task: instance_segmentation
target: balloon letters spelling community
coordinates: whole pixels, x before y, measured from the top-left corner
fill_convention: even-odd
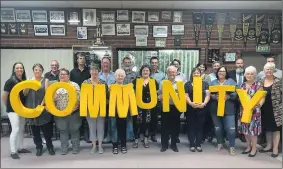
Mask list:
[[[44,97],[46,106],[39,105],[34,109],[26,108],[21,102],[19,96],[20,91],[27,88],[38,90],[40,87],[40,82],[33,80],[27,80],[18,84],[11,90],[10,97],[11,105],[16,113],[25,118],[34,118],[39,116],[45,108],[52,114],[55,116],[63,117],[71,114],[77,102],[77,94],[75,88],[69,83],[61,82],[53,83],[47,88],[45,97]],[[138,79],[135,92],[133,88],[133,84],[121,85],[114,84],[110,86],[109,111],[109,116],[111,117],[115,116],[116,108],[119,117],[126,118],[129,111],[132,116],[139,114],[137,107],[144,109],[150,109],[155,107],[157,103],[157,93],[154,80],[150,80],[149,82],[151,101],[145,104],[142,100],[142,87],[143,83],[142,79]],[[80,95],[80,116],[88,116],[88,112],[91,118],[96,118],[98,115],[104,117],[106,116],[106,90],[105,85],[100,84],[96,84],[94,88],[92,84],[82,84]],[[245,90],[241,89],[236,89],[235,86],[220,85],[216,86],[210,86],[208,90],[212,93],[218,93],[218,105],[217,116],[224,116],[225,98],[226,92],[237,92],[238,96],[243,108],[243,115],[241,121],[247,123],[249,123],[251,119],[253,109],[265,95],[265,91],[259,91],[250,99]],[[169,104],[169,99],[171,98],[177,109],[181,112],[185,112],[187,104],[186,102],[186,98],[183,81],[177,82],[177,93],[174,89],[171,82],[164,79],[162,87],[162,99],[163,111],[164,113],[169,112],[170,107]],[[59,110],[55,107],[54,100],[54,94],[59,88],[63,88],[67,90],[69,98],[68,105],[63,111]],[[194,77],[193,82],[193,87],[194,95],[193,101],[200,104],[202,101],[202,82],[201,77]]]

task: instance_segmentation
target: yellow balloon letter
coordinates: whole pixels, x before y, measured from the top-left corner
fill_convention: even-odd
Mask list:
[[[100,117],[105,117],[106,115],[106,89],[105,84],[97,84],[94,86],[91,84],[82,83],[81,89],[80,100],[80,116],[82,116],[86,117],[89,111],[90,118],[97,118],[98,114],[99,114]]]
[[[174,104],[179,111],[180,112],[186,112],[186,98],[185,94],[184,85],[183,81],[180,81],[176,82],[177,86],[177,92],[178,92],[177,94],[175,90],[173,87],[172,83],[168,80],[163,80],[162,83],[162,94],[163,108],[163,112],[168,112],[170,111],[169,100],[169,96],[170,96]]]
[[[226,101],[225,98],[226,92],[234,92],[235,90],[235,86],[222,85],[219,85],[215,86],[209,86],[209,90],[212,94],[213,93],[217,92],[218,94],[218,103],[217,112],[217,116],[223,117],[224,116],[225,102]]]
[[[143,83],[143,79],[139,78],[138,78],[136,82],[136,97],[137,105],[142,109],[150,109],[154,108],[157,104],[157,94],[155,81],[154,79],[150,79],[149,82],[149,88],[151,101],[148,103],[144,103],[142,99]]]
[[[34,109],[26,108],[21,101],[20,98],[19,94],[22,90],[27,88],[32,89],[36,91],[40,88],[41,84],[41,83],[35,80],[26,80],[15,85],[11,91],[10,94],[10,100],[11,106],[16,113],[20,116],[24,118],[35,118],[39,116],[42,112],[44,110],[44,106],[39,105]]]
[[[111,117],[115,117],[115,115],[118,114],[119,118],[126,118],[130,107],[130,111],[132,115],[137,115],[138,113],[137,106],[134,95],[133,85],[131,84],[124,85],[112,84],[110,87],[110,93],[109,112],[109,116]]]
[[[77,101],[77,95],[75,87],[72,84],[64,82],[57,82],[52,84],[46,89],[45,101],[46,107],[48,111],[55,116],[62,117],[64,117],[72,113],[74,108]],[[55,106],[54,101],[54,97],[55,93],[59,88],[63,88],[66,90],[65,93],[59,93],[68,95],[68,106],[63,110],[62,111],[57,109]]]
[[[193,77],[193,102],[198,103],[196,104],[201,104],[202,102],[202,98],[203,100],[202,95],[202,77]]]
[[[265,97],[266,91],[258,91],[254,94],[252,98],[250,99],[249,95],[247,94],[245,90],[242,89],[238,89],[236,90],[240,100],[241,104],[243,108],[242,116],[241,121],[241,122],[246,123],[250,123],[251,120],[254,107]]]

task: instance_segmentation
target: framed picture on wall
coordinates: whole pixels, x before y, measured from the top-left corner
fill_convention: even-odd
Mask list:
[[[34,30],[35,36],[48,36],[48,25],[34,25]]]
[[[163,37],[167,37],[168,35],[168,26],[153,26],[153,37],[159,37],[159,38]]]
[[[158,22],[159,20],[159,12],[148,12],[148,21],[153,22]]]
[[[173,16],[173,22],[177,23],[181,23],[182,22],[182,18],[183,14],[182,11],[174,11]]]
[[[96,26],[96,9],[83,9],[83,26]]]
[[[102,35],[105,36],[111,35],[115,35],[115,24],[101,24],[102,30]]]
[[[53,36],[65,36],[66,35],[65,30],[65,25],[50,25],[50,34]]]
[[[184,25],[172,25],[172,35],[184,35]]]
[[[235,52],[230,52],[232,53],[226,52],[228,53],[224,53],[223,58],[224,56],[223,61],[226,63],[235,63],[236,59],[236,57],[237,57]]]
[[[87,38],[87,27],[77,27],[77,39],[82,40],[86,40]]]
[[[71,25],[80,25],[80,13],[77,11],[71,11],[69,12],[68,13],[68,24]]]
[[[162,11],[162,19],[169,20],[172,18],[172,12],[170,11]]]
[[[51,23],[65,23],[65,18],[64,11],[49,11],[50,24]]]
[[[117,21],[128,21],[129,19],[129,14],[128,10],[117,10]]]
[[[135,37],[139,36],[143,36],[148,37],[148,32],[149,28],[148,25],[135,25],[134,27],[134,31]]]
[[[101,11],[101,22],[115,22],[115,12],[113,11]]]
[[[145,11],[132,11],[132,22],[135,23],[145,23]]]
[[[32,10],[32,21],[38,23],[42,23],[47,22],[47,11],[45,10]]]
[[[17,10],[15,11],[16,17],[16,21],[19,22],[31,22],[31,17],[30,10]]]
[[[1,22],[15,22],[15,17],[14,8],[1,8]]]
[[[130,35],[130,24],[117,24],[116,26],[117,32],[117,36],[121,36]]]

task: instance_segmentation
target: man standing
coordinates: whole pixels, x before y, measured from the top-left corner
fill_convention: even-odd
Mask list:
[[[133,66],[132,61],[129,57],[124,57],[123,62],[122,68],[123,68],[126,74],[125,81],[124,79],[124,84],[128,84],[133,82],[132,81],[137,77],[136,71],[135,73],[132,69]],[[127,117],[127,140],[130,141],[134,140],[133,128],[132,119],[130,113],[129,113]]]
[[[274,76],[278,78],[282,78],[282,70],[276,68],[273,74],[274,74]],[[266,56],[266,60],[268,64],[268,62],[275,63],[275,55],[273,54],[269,56]],[[259,80],[263,78],[264,77],[265,77],[264,71],[261,71],[257,76],[257,80]]]
[[[51,63],[51,71],[50,71],[46,73],[45,73],[44,77],[48,80],[48,85],[53,84],[51,83],[58,82],[59,80],[59,64],[57,60],[52,60]]]
[[[82,85],[83,81],[90,78],[90,72],[88,68],[86,67],[85,62],[85,55],[82,53],[81,53],[77,55],[77,62],[78,66],[71,70],[70,75],[70,80],[78,84],[80,87],[81,89],[81,83]],[[85,117],[81,117],[82,119],[82,124],[80,128],[80,138],[84,140],[88,143],[92,143],[89,140],[89,130],[87,122]]]
[[[109,57],[108,56],[104,56],[101,60],[101,67],[102,71],[100,72],[99,73],[99,78],[107,83],[108,87],[112,84],[115,83],[115,76],[114,72],[110,71],[111,67],[111,61]],[[104,142],[110,142],[111,140],[111,121],[108,120],[111,118],[107,118],[105,121],[105,132],[106,140],[105,138]],[[109,111],[108,107],[109,107],[107,103],[107,111]],[[108,117],[108,114],[107,115]]]
[[[169,133],[171,136],[171,148],[174,152],[178,152],[177,143],[177,135],[180,118],[180,113],[176,107],[175,106],[171,98],[170,98],[169,102],[170,106],[170,108],[169,112],[163,113],[161,115],[161,141],[162,147],[160,151],[163,152],[164,152],[168,149],[169,143]],[[177,68],[174,66],[169,66],[167,69],[167,77],[170,82],[171,82],[174,89],[177,90],[177,83],[176,78]],[[159,100],[160,98],[162,101],[163,96],[162,95],[162,88],[163,80],[160,84],[160,87],[158,93]]]
[[[220,67],[221,66],[220,62],[216,61],[212,63],[213,71],[213,72],[209,74],[208,78],[208,82],[209,84],[213,81],[217,79],[216,77],[216,73],[217,71]]]
[[[237,87],[240,88],[241,86],[246,80],[244,76],[244,63],[243,59],[239,58],[236,61],[236,70],[231,70],[233,71],[228,72],[228,76],[232,79],[237,83]],[[236,113],[237,113],[235,117],[235,121],[236,131],[237,137],[243,142],[245,142],[245,138],[244,135],[242,135],[238,134],[237,129],[238,120],[238,116],[240,112],[240,110],[241,104],[239,100],[238,100],[236,104]]]
[[[158,120],[158,115],[162,112],[161,109],[161,104],[160,99],[154,109],[152,109],[152,117],[150,127],[151,135],[151,139],[153,142],[157,142],[156,135]],[[150,60],[151,67],[152,71],[152,73],[151,77],[155,79],[160,85],[161,81],[165,79],[165,75],[162,71],[158,70],[158,67],[159,61],[158,57],[151,57]]]

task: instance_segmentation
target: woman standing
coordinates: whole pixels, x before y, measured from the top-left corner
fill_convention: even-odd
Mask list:
[[[2,96],[2,100],[3,102],[6,106],[6,112],[8,113],[8,117],[10,121],[12,129],[12,131],[10,135],[10,142],[11,158],[16,159],[20,159],[20,158],[17,153],[31,153],[30,151],[23,148],[24,130],[25,122],[25,118],[21,117],[16,113],[14,111],[11,105],[10,100],[10,93],[13,88],[16,84],[26,80],[26,75],[25,71],[24,66],[21,62],[16,62],[13,66],[12,70],[12,74],[10,78],[5,82],[4,88],[4,92]],[[25,97],[23,93],[23,91],[21,91],[19,95],[22,103],[25,103]]]
[[[138,148],[139,133],[143,133],[144,138],[144,142],[143,144],[145,148],[149,148],[148,138],[149,136],[149,128],[151,121],[151,109],[143,109],[142,108],[140,117],[141,125],[140,124],[138,128],[138,116],[133,116],[133,128],[135,137],[135,141],[133,145],[133,148]],[[144,103],[149,103],[151,100],[149,86],[149,79],[150,81],[151,70],[149,66],[147,65],[143,65],[140,69],[139,74],[143,81],[142,98],[142,99]],[[159,86],[156,80],[154,80],[155,82],[156,87],[156,91],[158,91]],[[136,91],[136,83],[137,79],[136,78],[133,82],[134,88]]]
[[[198,68],[193,68],[192,71],[190,78],[190,81],[185,84],[185,90],[186,94],[188,107],[187,111],[188,131],[188,137],[190,144],[190,151],[194,153],[196,149],[198,152],[202,152],[201,144],[202,140],[203,132],[203,127],[205,120],[207,111],[207,107],[206,106],[208,102],[210,99],[210,95],[208,87],[208,83],[204,81],[202,83],[202,103],[198,104],[193,101],[193,77],[200,77],[201,75],[201,70]]]
[[[202,79],[208,83],[210,83],[208,81],[210,80],[209,76],[210,75],[206,74],[207,68],[206,64],[202,63],[199,63],[195,66],[200,69],[201,73],[201,75]]]
[[[63,117],[55,117],[55,120],[56,126],[59,130],[60,134],[61,150],[61,155],[65,155],[68,153],[69,145],[69,136],[71,136],[72,149],[72,153],[74,154],[78,154],[79,153],[80,141],[80,136],[79,129],[81,125],[81,120],[79,112],[79,104],[80,92],[80,88],[78,84],[69,80],[70,76],[70,73],[68,69],[62,68],[59,73],[60,82],[70,83],[76,90],[77,97],[76,100],[76,104],[72,113],[67,116]],[[63,88],[59,88],[55,93],[54,99],[55,105],[55,107],[59,110],[64,110],[68,105],[69,100],[69,96],[67,90]]]
[[[224,116],[222,117],[217,116],[218,98],[218,94],[211,94],[211,102],[210,106],[211,110],[211,114],[215,129],[215,131],[217,142],[217,151],[219,151],[223,148],[224,140],[224,130],[226,131],[226,135],[227,135],[230,147],[230,155],[235,155],[235,113],[236,115],[235,103],[237,96],[236,92],[227,92],[225,97],[225,101]],[[228,76],[227,69],[223,66],[222,66],[217,70],[216,74],[216,78],[218,79],[211,81],[211,86],[220,85],[232,85],[236,86],[236,82],[230,78]]]
[[[127,123],[127,118],[120,118],[118,115],[117,108],[115,116],[117,117],[110,117],[111,127],[111,133],[113,148],[113,154],[118,154],[118,143],[120,140],[121,146],[121,151],[123,154],[127,153],[126,139]],[[115,72],[115,80],[116,78],[115,84],[122,85],[125,79],[126,75],[125,71],[121,69],[117,69]],[[110,89],[111,91],[111,88]]]
[[[257,147],[257,139],[261,132],[262,127],[261,126],[261,112],[260,108],[263,104],[264,103],[264,99],[262,99],[259,104],[259,105],[254,108],[252,116],[250,123],[245,123],[241,122],[241,120],[243,111],[242,107],[241,109],[238,120],[238,129],[239,133],[244,135],[246,140],[247,145],[246,150],[241,153],[244,154],[249,154],[249,157],[255,157],[257,150],[256,145]],[[250,66],[245,69],[244,77],[245,75],[246,81],[241,86],[242,89],[245,90],[249,97],[252,98],[254,94],[258,91],[263,89],[262,88],[261,83],[257,82],[256,81],[257,72],[255,67],[251,66]]]
[[[39,117],[28,119],[31,126],[32,131],[33,135],[33,140],[37,150],[36,155],[37,156],[41,156],[43,152],[42,150],[43,148],[41,135],[40,131],[42,131],[44,135],[44,140],[45,138],[47,148],[50,155],[54,155],[55,153],[53,147],[52,141],[53,129],[53,123],[51,122],[52,118],[52,114],[51,114],[45,110],[40,114],[40,116]],[[37,63],[32,67],[34,75],[31,79],[31,80],[35,80],[41,83],[41,84],[40,88],[36,91],[34,90],[26,89],[23,91],[25,96],[26,96],[26,107],[31,108],[36,108],[38,104],[39,105],[43,103],[45,94],[45,78],[41,76],[44,70],[43,66],[41,64]]]
[[[93,146],[90,152],[92,154],[94,154],[96,152],[97,152],[96,142],[98,141],[98,152],[99,154],[103,154],[104,151],[103,150],[102,144],[104,136],[104,133],[105,117],[98,116],[97,118],[92,118],[89,116],[86,117],[89,127],[90,142],[91,140],[92,142],[92,146]],[[83,82],[84,83],[93,85],[93,89],[97,84],[104,84],[106,89],[106,99],[108,99],[108,87],[106,83],[98,78],[98,75],[100,71],[99,67],[92,65],[94,66],[90,66],[90,72],[91,78],[88,79]]]
[[[270,62],[269,62],[265,64],[264,69],[265,76],[260,82],[262,83],[263,87],[264,90],[267,91],[267,96],[266,94],[265,102],[262,107],[262,121],[263,129],[266,133],[266,137],[267,143],[266,147],[263,149],[259,151],[261,152],[272,152],[271,156],[275,158],[278,156],[279,152],[278,152],[280,136],[280,131],[282,128],[282,111],[283,113],[282,106],[282,79],[277,78],[273,74],[275,70],[275,64]]]

